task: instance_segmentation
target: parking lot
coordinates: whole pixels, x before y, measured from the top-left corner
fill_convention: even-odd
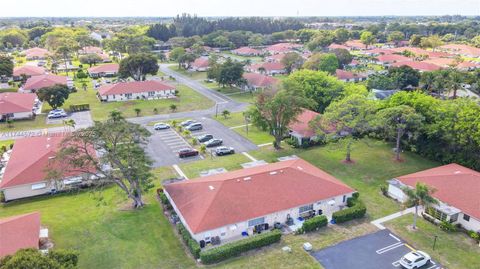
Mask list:
[[[178,157],[178,150],[191,147],[189,144],[190,141],[185,141],[176,131],[171,129],[163,130],[154,130],[152,126],[146,127],[153,133],[149,140],[149,144],[146,150],[149,155],[153,160],[153,166],[157,167],[182,163],[201,159],[201,156],[194,157],[190,157],[182,159]],[[223,140],[223,146],[233,147],[237,153],[257,149],[257,146],[245,138],[213,119],[204,117],[193,119],[202,123],[204,129],[191,132],[193,137],[199,136],[205,134],[210,134],[214,136],[214,138],[219,138]],[[206,150],[214,149],[215,147]]]
[[[343,242],[331,247],[311,253],[322,265],[326,269],[340,269],[351,268],[374,269],[389,269],[398,269],[402,268],[399,262],[400,258],[409,252],[413,250],[413,248],[387,229],[378,232]],[[440,269],[444,268],[434,261],[418,269]],[[429,250],[424,251],[428,253]]]
[[[67,113],[67,117],[51,119],[46,118],[46,123],[49,124],[62,124],[64,120],[73,119],[75,122],[76,127],[83,127],[90,126],[93,122],[91,116],[90,111],[79,111],[81,112]]]

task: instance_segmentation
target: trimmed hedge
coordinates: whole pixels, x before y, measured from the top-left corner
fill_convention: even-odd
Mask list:
[[[336,223],[341,223],[349,221],[354,219],[361,218],[366,214],[366,208],[364,204],[357,200],[356,200],[355,204],[351,207],[335,212],[332,214],[332,218],[335,222]]]
[[[197,259],[200,257],[200,253],[201,249],[200,246],[197,241],[192,238],[189,232],[180,221],[176,224],[178,231],[182,238],[184,242],[195,259]]]
[[[200,258],[203,264],[210,264],[217,263],[224,260],[237,256],[244,252],[254,249],[269,245],[280,241],[281,235],[281,231],[276,229],[272,231],[264,233],[234,242],[226,244],[222,246],[205,251],[200,253]]]
[[[306,232],[308,232],[316,230],[319,228],[327,226],[328,222],[328,220],[326,216],[322,215],[318,216],[316,216],[305,221],[302,225],[302,230]]]

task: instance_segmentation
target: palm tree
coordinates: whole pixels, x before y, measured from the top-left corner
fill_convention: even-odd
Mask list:
[[[177,110],[177,106],[175,104],[171,104],[170,107],[171,112],[175,112]]]
[[[462,85],[463,77],[461,73],[457,71],[452,71],[449,76],[449,86],[451,91],[453,91],[453,99],[456,99],[457,97],[457,91],[462,89]]]
[[[122,113],[121,112],[117,110],[114,110],[109,113],[110,119],[111,119],[115,122],[117,122],[123,119]]]
[[[76,123],[73,119],[67,119],[69,120],[64,120],[63,123],[67,131],[68,130],[69,130],[70,127],[74,129],[75,129]]]
[[[418,208],[421,204],[424,208],[430,205],[438,204],[438,201],[430,195],[434,192],[434,189],[429,188],[428,186],[422,183],[418,182],[417,183],[414,189],[409,187],[403,188],[403,192],[407,195],[408,199],[407,204],[413,204],[415,207],[415,211],[413,223],[412,228],[416,230],[416,225],[418,214]]]
[[[429,93],[431,93],[433,89],[434,84],[436,79],[435,74],[431,72],[425,72],[422,74],[421,81],[422,85],[423,83],[423,88]]]
[[[135,108],[134,110],[136,114],[137,117],[140,116],[141,110],[140,108]]]

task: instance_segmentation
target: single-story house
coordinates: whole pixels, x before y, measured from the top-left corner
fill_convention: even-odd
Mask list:
[[[442,69],[441,67],[435,64],[430,63],[421,61],[401,61],[403,62],[398,62],[391,64],[391,66],[396,67],[404,66],[408,66],[421,72],[429,71],[433,71]]]
[[[447,45],[440,46],[439,49],[453,54],[460,55],[468,57],[480,57],[480,48],[478,48],[471,46],[463,44],[445,44]]]
[[[281,62],[284,57],[285,57],[286,53],[279,53],[281,54],[276,54],[266,57],[265,60],[267,62]]]
[[[200,72],[204,72],[208,70],[209,66],[209,61],[208,57],[200,57],[196,59],[195,60],[192,64],[191,63],[190,69],[194,71]]]
[[[81,171],[69,171],[64,174],[62,180],[50,180],[46,171],[46,167],[53,165],[52,163],[64,137],[62,136],[39,136],[35,137],[27,137],[16,140],[11,153],[6,165],[3,177],[0,183],[0,190],[3,191],[6,202],[7,201],[29,197],[50,193],[71,188],[83,182],[92,179],[89,175]]]
[[[38,104],[38,100],[36,94],[30,93],[24,93],[6,92],[4,93],[0,93],[0,121],[3,121],[7,119],[11,119],[15,120],[20,119],[29,119],[35,116],[36,106]]]
[[[371,56],[385,55],[389,55],[394,53],[396,52],[390,49],[380,48],[373,48],[368,50],[362,51],[362,55],[363,54]]]
[[[47,58],[50,54],[48,50],[46,49],[35,47],[23,51],[22,54],[23,56],[24,54],[27,60],[43,60]]]
[[[30,248],[39,249],[40,244],[41,232],[40,213],[38,212],[31,213],[13,216],[0,219],[0,258],[1,258],[7,255],[11,255],[21,249]]]
[[[438,66],[442,68],[447,68],[456,66],[458,62],[457,61],[456,59],[450,58],[428,58],[428,59],[421,61],[423,62],[433,64]]]
[[[314,120],[320,114],[314,111],[307,109],[303,109],[303,112],[299,114],[293,122],[289,126],[289,132],[290,136],[296,139],[299,145],[308,142],[317,138],[317,135],[314,129],[310,127],[310,122]]]
[[[272,55],[277,54],[286,53],[294,51],[301,48],[302,46],[303,45],[292,43],[276,43],[278,44],[271,45],[264,49],[264,51]]]
[[[363,81],[367,79],[367,75],[355,73],[348,71],[343,70],[341,69],[337,69],[336,72],[336,77],[340,80],[346,82],[358,82]]]
[[[151,80],[149,81],[144,81],[124,82],[113,84],[109,84],[102,86],[98,89],[98,96],[101,101],[123,101],[143,99],[156,99],[171,98],[175,97],[175,92],[176,90],[174,86],[158,81]]]
[[[393,51],[397,53],[402,53],[406,51],[412,53],[416,56],[420,56],[425,55],[423,56],[428,56],[428,58],[450,57],[453,56],[451,54],[439,51],[429,51],[421,48],[415,47],[399,47],[397,48],[390,49]]]
[[[43,75],[47,73],[46,69],[43,67],[36,66],[30,65],[26,65],[19,67],[15,67],[13,71],[13,80],[16,81],[20,81],[24,75],[27,79],[33,76]]]
[[[102,48],[94,46],[86,46],[79,50],[78,53],[82,55],[85,54],[103,54],[103,52]]]
[[[285,74],[286,72],[285,66],[281,63],[279,62],[267,62],[263,63],[253,64],[245,67],[245,68],[247,72],[256,73],[263,73],[267,75],[270,75]]]
[[[95,66],[88,68],[88,72],[90,76],[90,77],[94,78],[105,77],[110,77],[115,76],[118,74],[119,68],[119,64],[115,63],[110,63],[112,64],[106,64]]]
[[[302,159],[293,159],[275,163],[258,166],[200,178],[172,183],[164,186],[164,192],[181,221],[192,236],[202,246],[211,242],[213,237],[223,242],[235,240],[273,228],[276,223],[284,224],[289,222],[299,228],[301,220],[317,215],[324,215],[330,218],[333,213],[345,207],[347,199],[356,191],[330,175]]]
[[[345,42],[345,46],[346,46],[352,50],[361,50],[368,49],[368,47],[363,43],[359,40],[349,40]]]
[[[471,71],[480,68],[480,63],[476,62],[464,61],[460,63],[456,66],[457,69],[465,71]]]
[[[244,72],[243,77],[246,81],[245,90],[252,90],[257,91],[255,90],[261,89],[272,88],[279,83],[279,80],[273,77],[264,75],[263,74],[253,73],[245,73]]]
[[[41,75],[30,77],[26,82],[19,90],[19,92],[26,93],[34,93],[38,90],[45,87],[49,87],[53,86],[57,84],[67,85],[68,87],[69,83],[68,80],[66,76],[61,76],[49,74],[44,74],[46,75]]]
[[[380,55],[375,58],[377,59],[376,63],[384,65],[388,65],[393,63],[397,63],[411,61],[411,59],[405,56],[396,54],[387,54],[385,55]]]
[[[340,44],[333,43],[329,45],[328,48],[331,51],[337,49],[344,49],[349,50],[350,48],[348,46]]]
[[[418,182],[423,183],[435,190],[431,195],[440,202],[426,209],[426,213],[441,221],[447,221],[453,224],[459,224],[466,229],[480,232],[480,172],[453,163],[402,176],[389,180],[388,194],[393,198],[401,202],[406,202],[408,198],[403,191],[403,188],[414,188]]]
[[[233,54],[241,56],[258,56],[263,54],[262,51],[253,48],[247,47],[242,47],[231,51]]]

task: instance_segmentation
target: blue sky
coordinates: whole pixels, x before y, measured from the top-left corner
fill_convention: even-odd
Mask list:
[[[0,17],[37,16],[54,16],[58,17],[69,16],[173,16],[184,12],[201,16],[297,16],[342,16],[393,15],[480,15],[480,0],[1,0]]]

